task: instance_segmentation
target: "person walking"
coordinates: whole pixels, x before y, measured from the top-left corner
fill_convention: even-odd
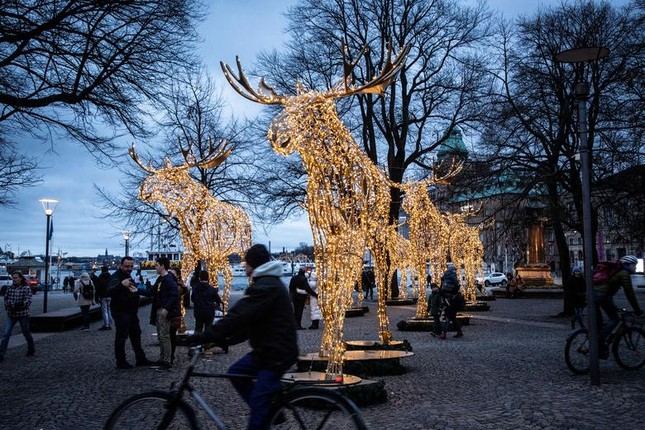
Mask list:
[[[214,343],[220,346],[240,341],[241,337],[249,340],[252,350],[232,365],[229,369],[230,374],[252,375],[254,379],[240,378],[231,379],[232,384],[249,406],[251,412],[247,429],[263,429],[267,427],[268,415],[275,395],[281,388],[281,376],[297,361],[298,351],[296,329],[292,304],[287,290],[281,281],[282,265],[281,261],[270,261],[270,255],[265,246],[257,244],[249,248],[245,256],[245,272],[251,280],[249,287],[245,291],[245,295],[233,305],[226,315],[209,330],[189,337],[188,341],[192,344]]]
[[[96,296],[96,302],[100,304],[103,323],[102,327],[98,330],[112,330],[111,307],[110,308],[111,300],[107,291],[111,276],[107,266],[103,266],[100,273],[95,282]]]
[[[130,369],[134,367],[126,360],[125,342],[129,339],[135,354],[135,366],[147,366],[156,364],[148,360],[141,344],[141,330],[138,317],[139,295],[134,280],[131,275],[134,265],[133,257],[126,256],[121,259],[120,267],[111,277],[108,286],[108,294],[111,298],[111,309],[116,329],[115,338],[115,356],[117,369]]]
[[[199,281],[192,286],[192,291],[191,300],[193,303],[195,323],[195,332],[201,332],[205,330],[209,330],[213,324],[216,309],[221,309],[222,300],[219,296],[217,289],[209,284],[209,273],[205,270],[201,270],[198,275]]]
[[[95,289],[89,274],[87,272],[83,272],[78,280],[76,281],[73,292],[81,311],[83,321],[83,325],[80,331],[86,331],[90,330],[90,324],[89,309],[94,303],[95,293]]]
[[[309,270],[307,273],[308,284],[311,290],[314,294],[310,293],[309,300],[310,314],[311,324],[307,329],[314,330],[319,329],[319,323],[322,318],[322,314],[318,305],[318,296],[317,292],[318,288],[318,279],[317,275],[314,270]]]
[[[11,274],[12,280],[12,284],[5,289],[4,296],[4,306],[7,314],[5,321],[5,331],[0,344],[0,362],[3,361],[11,336],[14,327],[16,323],[20,324],[22,334],[27,343],[27,351],[26,356],[35,356],[35,347],[33,338],[31,334],[29,321],[30,315],[30,308],[32,300],[32,292],[24,276],[21,271],[15,271]]]
[[[309,286],[307,279],[304,274],[305,272],[305,268],[300,268],[297,274],[292,277],[289,286],[289,290],[292,300],[294,311],[294,317],[296,324],[297,330],[305,330],[302,326],[302,319],[305,303],[308,295],[317,295],[317,293],[313,292]]]
[[[571,321],[571,328],[575,329],[576,321],[582,329],[585,327],[583,316],[584,310],[587,304],[586,301],[586,283],[585,279],[582,275],[582,269],[579,267],[574,267],[570,279],[569,277],[568,285],[572,293],[572,301],[575,313]]]
[[[171,341],[171,322],[174,318],[181,318],[179,288],[176,278],[169,272],[170,266],[170,260],[166,257],[159,257],[156,261],[156,269],[160,279],[159,288],[155,296],[156,318],[156,324],[160,349],[160,371],[170,370],[172,366],[174,355],[174,351]]]

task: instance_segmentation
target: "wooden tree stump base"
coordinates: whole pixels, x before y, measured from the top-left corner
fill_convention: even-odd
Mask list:
[[[377,340],[350,340],[345,342],[346,350],[387,350],[412,351],[413,349],[408,340],[395,340],[388,342],[390,343],[384,344]]]
[[[373,376],[399,375],[406,373],[406,368],[400,363],[400,359],[412,356],[414,353],[408,351],[390,350],[353,350],[345,352],[343,366],[343,370],[350,374],[362,377]],[[298,357],[297,368],[299,372],[317,371],[322,372],[326,371],[328,361],[327,357],[322,357],[317,353],[308,353]]]

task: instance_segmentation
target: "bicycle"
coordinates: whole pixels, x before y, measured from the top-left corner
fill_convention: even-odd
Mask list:
[[[226,425],[190,382],[191,378],[217,378],[224,379],[243,378],[248,379],[254,377],[246,375],[236,375],[224,373],[207,373],[195,371],[197,364],[203,353],[203,347],[190,348],[192,358],[188,367],[176,388],[169,391],[151,391],[133,396],[125,400],[113,411],[104,427],[105,430],[130,429],[134,430],[159,429],[202,429],[194,408],[183,397],[187,391],[219,430],[227,429]],[[311,382],[301,383],[288,380],[292,384],[285,384],[277,395],[269,415],[269,429],[347,429],[368,430],[357,406],[349,399],[338,393],[319,386],[310,386]]]
[[[634,318],[632,312],[620,312],[620,321],[604,342],[608,351],[610,346],[614,357],[619,366],[627,370],[636,370],[645,365],[645,331],[629,323],[643,324]],[[573,332],[567,339],[565,350],[565,360],[568,367],[574,374],[587,374],[590,369],[590,364],[588,331],[585,327]]]

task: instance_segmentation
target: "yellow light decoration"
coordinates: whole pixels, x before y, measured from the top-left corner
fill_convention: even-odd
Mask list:
[[[224,290],[222,294],[223,312],[227,312],[233,275],[228,259],[229,255],[234,254],[244,255],[245,250],[251,246],[251,222],[244,210],[238,206],[216,200],[205,185],[193,179],[189,174],[189,168],[195,167],[213,168],[222,163],[230,153],[225,144],[216,146],[210,145],[209,153],[197,163],[192,154],[180,147],[186,161],[184,165],[174,166],[165,158],[163,168],[155,169],[142,164],[134,150],[134,143],[129,152],[134,161],[150,175],[142,181],[139,192],[139,199],[148,203],[160,202],[166,209],[169,215],[178,218],[184,251],[182,259],[183,275],[187,276],[199,260],[204,260],[211,275],[210,280],[215,287],[219,287],[218,271],[222,274],[224,281]]]
[[[403,208],[408,214],[408,221],[410,241],[410,260],[419,277],[418,288],[418,297],[415,318],[428,318],[427,302],[425,284],[421,278],[421,274],[425,274],[426,268],[426,262],[430,261],[432,278],[436,282],[442,276],[445,265],[449,244],[449,232],[447,224],[439,211],[432,202],[427,191],[427,182],[412,182],[403,186],[405,197],[403,201]]]
[[[319,273],[319,303],[325,324],[319,354],[329,359],[325,378],[333,380],[342,379],[342,368],[344,351],[343,332],[345,313],[352,303],[352,294],[355,284],[360,283],[365,247],[369,248],[373,256],[377,286],[385,286],[387,278],[383,272],[386,261],[387,240],[394,226],[389,225],[390,185],[388,178],[378,169],[356,143],[350,133],[338,117],[334,99],[352,94],[371,92],[380,94],[398,73],[409,50],[406,45],[393,61],[387,64],[380,75],[361,87],[350,87],[348,76],[326,93],[305,90],[300,84],[296,86],[296,95],[288,97],[277,93],[262,80],[257,90],[251,87],[237,58],[238,77],[228,65],[221,63],[225,77],[234,89],[247,99],[264,104],[282,104],[285,110],[275,118],[268,132],[268,138],[276,152],[286,156],[297,150],[307,172],[307,198],[305,203],[312,231],[316,266]],[[385,294],[381,292],[378,296],[378,314],[381,342],[388,343],[391,339],[385,307]]]
[[[450,233],[450,242],[449,250],[452,262],[454,263],[458,270],[458,274],[462,273],[458,269],[462,268],[465,279],[464,291],[466,300],[475,300],[476,296],[475,291],[475,279],[477,272],[481,266],[481,262],[483,257],[483,248],[479,236],[479,228],[467,225],[465,221],[466,214],[446,214],[445,217]]]

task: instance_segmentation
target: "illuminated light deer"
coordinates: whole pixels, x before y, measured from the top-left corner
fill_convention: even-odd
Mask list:
[[[383,286],[388,278],[383,272],[388,235],[393,228],[389,223],[390,181],[359,147],[338,116],[334,99],[360,93],[381,94],[397,75],[403,64],[409,50],[407,45],[384,68],[379,75],[366,84],[356,87],[350,85],[349,73],[356,63],[347,65],[345,78],[326,92],[308,91],[298,84],[296,96],[281,96],[261,79],[257,90],[253,88],[245,76],[238,57],[236,58],[238,74],[226,63],[221,63],[225,77],[234,89],[244,97],[256,103],[282,105],[285,109],[273,120],[268,133],[268,139],[276,152],[286,156],[297,150],[308,174],[306,203],[314,242],[316,265],[319,276],[319,301],[325,324],[320,354],[328,357],[327,378],[342,378],[342,366],[344,347],[342,330],[346,311],[351,304],[354,284],[359,281],[363,264],[362,258],[365,247],[370,249],[374,258],[376,285]],[[385,307],[385,294],[378,294],[378,314],[381,342],[388,343],[391,339]]]
[[[448,214],[444,215],[449,232],[449,250],[452,262],[457,266],[458,274],[461,278],[461,267],[463,270],[464,282],[463,284],[466,300],[475,300],[476,296],[475,289],[475,277],[483,259],[483,247],[479,235],[479,228],[466,224],[465,219],[468,214]]]
[[[141,163],[132,144],[129,153],[135,163],[150,175],[142,181],[139,192],[139,199],[151,204],[159,201],[165,208],[169,215],[178,218],[184,249],[182,264],[185,275],[195,267],[198,260],[204,259],[211,275],[210,280],[213,285],[218,286],[218,271],[222,273],[224,281],[224,289],[222,294],[223,312],[227,311],[233,274],[228,259],[230,254],[244,255],[251,242],[251,222],[243,209],[235,205],[219,201],[213,196],[205,185],[193,179],[189,174],[189,169],[194,167],[215,168],[227,158],[231,151],[224,142],[213,146],[209,140],[209,151],[200,161],[195,160],[191,147],[185,149],[179,144],[185,163],[179,166],[173,166],[167,157],[164,161],[164,165],[159,169],[154,169]]]
[[[426,261],[430,261],[433,280],[439,280],[442,274],[442,270],[445,266],[449,247],[449,234],[448,225],[439,211],[432,202],[427,191],[427,183],[417,182],[404,185],[405,195],[403,202],[403,208],[408,214],[408,221],[412,264],[419,276],[418,289],[418,298],[415,318],[428,318],[427,301],[425,291],[425,280],[421,280],[421,274],[425,274],[426,268]]]

